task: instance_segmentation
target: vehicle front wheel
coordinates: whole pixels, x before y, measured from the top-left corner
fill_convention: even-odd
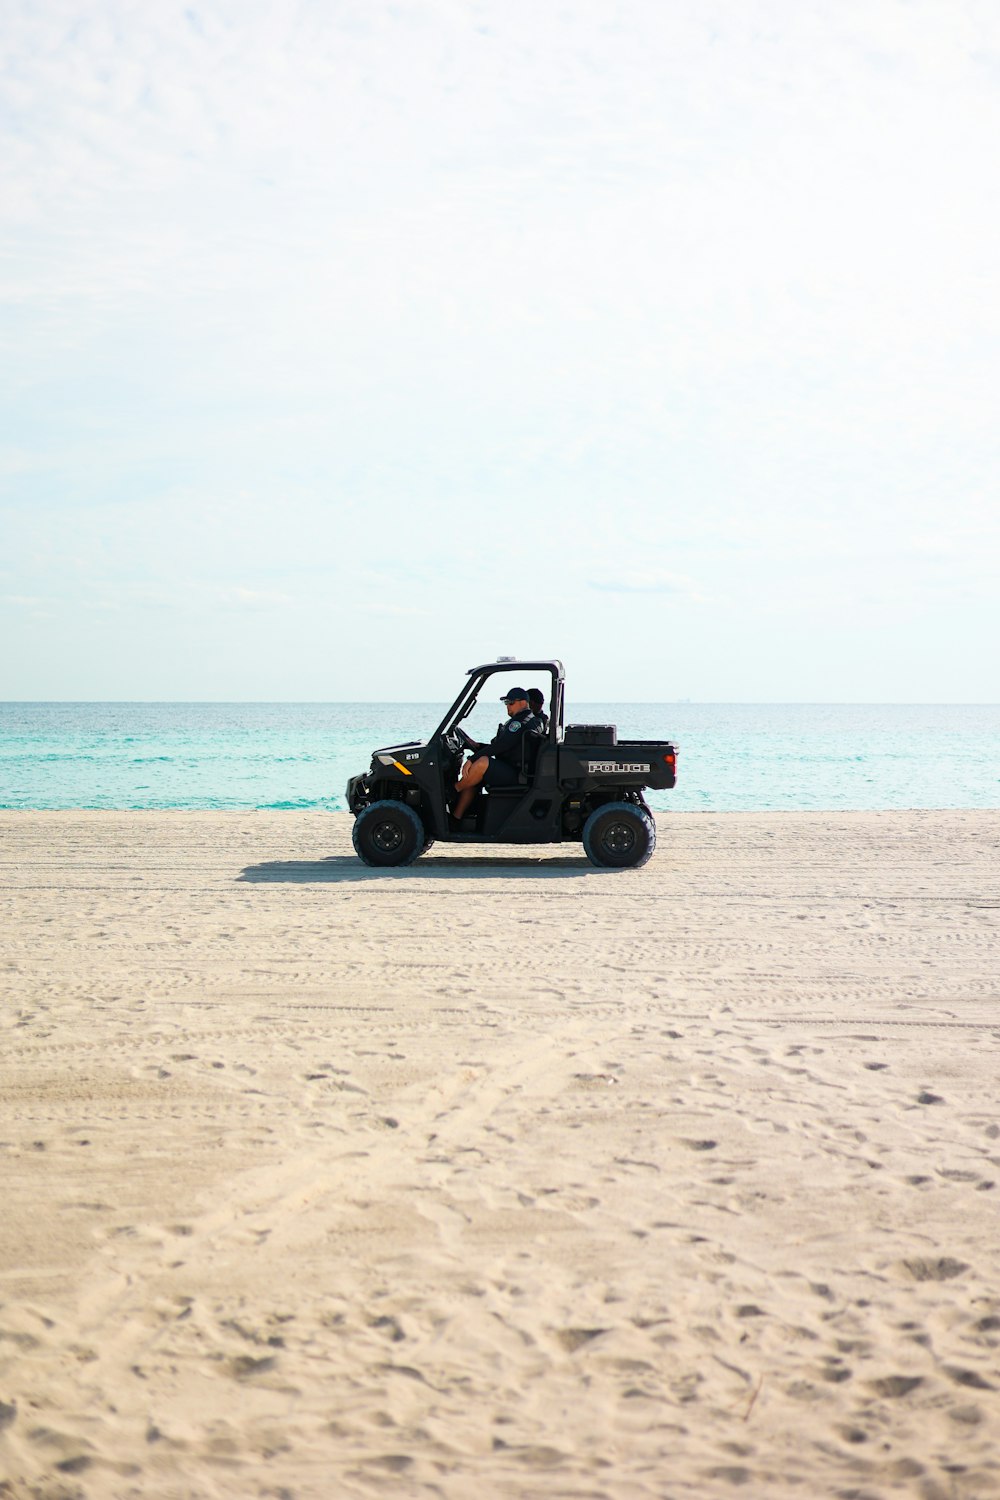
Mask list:
[[[599,867],[620,869],[640,867],[648,861],[655,849],[656,835],[654,820],[641,808],[625,801],[603,805],[590,814],[584,826],[582,836],[584,849],[591,862]]]
[[[378,867],[402,866],[413,862],[426,848],[426,832],[422,821],[416,812],[405,803],[384,798],[362,809],[357,815],[352,832],[353,845],[360,859],[369,866]]]

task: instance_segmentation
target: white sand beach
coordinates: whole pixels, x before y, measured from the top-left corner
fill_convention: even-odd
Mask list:
[[[597,872],[577,848],[435,850],[409,870],[373,872],[353,857],[348,816],[311,813],[0,813],[0,1495],[9,1500],[409,1497],[637,1500],[744,1494],[978,1500],[1000,1492],[1000,812],[660,816],[658,853],[642,871]]]

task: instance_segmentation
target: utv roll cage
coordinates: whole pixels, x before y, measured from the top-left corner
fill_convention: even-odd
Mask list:
[[[565,691],[565,675],[562,662],[557,659],[523,660],[501,658],[491,662],[472,667],[466,673],[468,680],[435,732],[438,737],[449,733],[469,715],[476,706],[480,693],[488,678],[499,673],[525,674],[547,672],[552,680],[548,708],[549,723],[545,743],[555,744],[562,738],[564,725]]]

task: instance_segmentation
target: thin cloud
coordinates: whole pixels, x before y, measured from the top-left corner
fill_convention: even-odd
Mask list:
[[[704,596],[698,585],[690,578],[662,570],[641,570],[634,573],[613,575],[606,578],[588,580],[590,588],[603,592],[630,594],[659,594],[696,602],[704,602]]]
[[[294,602],[290,595],[278,592],[254,590],[238,586],[221,590],[218,596],[219,601],[225,608],[243,610],[261,610],[287,607]]]
[[[372,603],[361,606],[360,612],[364,614],[382,617],[393,618],[427,617],[433,612],[420,607],[388,603]]]

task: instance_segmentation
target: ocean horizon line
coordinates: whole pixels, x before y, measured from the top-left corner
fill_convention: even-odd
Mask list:
[[[0,698],[0,707],[34,707],[153,706],[157,707],[314,706],[342,707],[349,706],[396,707],[405,706],[424,707],[450,703],[455,700],[450,697],[445,699],[429,698],[141,698]],[[690,707],[837,708],[888,707],[909,708],[985,708],[1000,707],[1000,700],[935,699],[923,700],[883,698],[843,699],[804,699],[590,698],[572,700],[582,705],[596,704],[626,708],[634,706],[645,707],[676,706]]]

